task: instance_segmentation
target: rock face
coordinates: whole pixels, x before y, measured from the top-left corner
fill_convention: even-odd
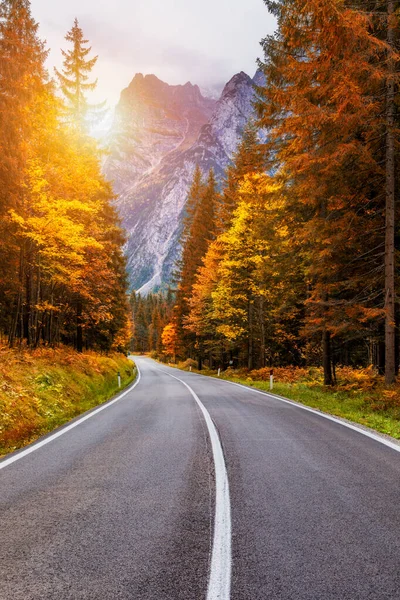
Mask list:
[[[196,164],[206,173],[212,168],[220,180],[236,149],[243,130],[253,112],[252,103],[254,95],[253,80],[242,72],[233,77],[225,87],[219,101],[203,97],[198,87],[188,83],[183,86],[170,86],[153,75],[136,75],[129,87],[122,93],[109,143],[110,153],[105,163],[104,170],[107,177],[113,181],[115,191],[118,196],[117,206],[128,236],[126,250],[131,287],[145,294],[169,283],[180,251],[179,240],[188,192]]]

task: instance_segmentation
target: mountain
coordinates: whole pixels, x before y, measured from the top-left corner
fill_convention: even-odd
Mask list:
[[[129,87],[122,93],[109,143],[110,152],[104,167],[105,174],[114,184],[115,191],[118,196],[116,203],[128,236],[126,249],[131,287],[144,294],[169,282],[180,251],[179,240],[188,191],[197,163],[205,174],[212,167],[220,181],[236,149],[243,130],[253,111],[252,103],[254,95],[253,80],[246,74],[242,72],[233,77],[225,87],[218,101],[203,96],[198,86],[188,83],[183,86],[170,86],[153,75],[136,75]]]

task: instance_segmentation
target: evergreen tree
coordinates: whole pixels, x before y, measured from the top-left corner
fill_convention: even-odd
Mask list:
[[[225,366],[226,360],[226,353],[230,348],[231,344],[225,340],[228,339],[218,332],[218,328],[221,324],[221,319],[216,318],[216,313],[214,309],[213,294],[219,282],[219,268],[224,256],[225,245],[220,236],[211,243],[202,264],[197,273],[189,304],[190,311],[185,321],[185,328],[196,335],[197,340],[201,340],[202,345],[209,356],[209,367],[211,368],[213,361],[217,361],[220,366]]]
[[[183,244],[178,287],[174,314],[181,355],[190,354],[197,352],[200,367],[202,358],[202,348],[195,348],[196,340],[192,333],[185,329],[185,322],[189,312],[189,303],[197,271],[201,265],[210,244],[216,234],[216,210],[218,202],[218,193],[214,172],[210,171],[206,185],[202,183],[200,171],[196,169],[188,200],[188,217],[186,221],[182,239]]]
[[[35,135],[36,121],[40,119],[39,113],[42,109],[44,100],[47,94],[47,73],[44,66],[47,55],[43,42],[38,38],[38,25],[31,16],[30,2],[26,0],[1,0],[0,5],[0,146],[1,153],[0,174],[0,325],[9,333],[22,320],[24,286],[30,269],[25,244],[21,245],[17,235],[17,226],[10,217],[11,211],[16,211],[20,214],[25,214],[29,209],[26,187],[24,177],[31,143]],[[14,317],[14,323],[10,324],[10,315]]]
[[[251,173],[262,173],[266,171],[267,163],[267,154],[264,144],[260,143],[258,130],[255,124],[251,120],[245,129],[237,150],[233,158],[232,164],[228,166],[227,171],[226,180],[222,194],[218,214],[219,229],[223,230],[230,226],[233,215],[238,203],[238,194],[239,188],[245,176]]]
[[[139,352],[156,352],[160,357],[163,353],[162,334],[165,327],[170,320],[172,315],[172,309],[174,300],[172,294],[148,294],[145,298],[138,295],[133,290],[130,297],[130,304],[132,311],[133,329],[132,350]]]
[[[124,348],[129,332],[125,295],[126,289],[125,265],[122,251],[123,237],[115,211],[111,205],[113,194],[110,185],[103,179],[100,169],[100,155],[95,143],[76,128],[67,126],[61,117],[60,103],[48,81],[44,64],[47,54],[37,34],[38,27],[30,14],[30,3],[25,0],[4,0],[0,5],[0,143],[2,151],[0,174],[0,329],[12,346],[17,342],[32,347],[63,342],[81,350],[85,347],[95,347],[103,349]]]
[[[72,49],[66,51],[62,49],[62,54],[64,58],[62,72],[56,69],[55,72],[60,84],[60,88],[67,102],[67,112],[71,117],[74,124],[84,131],[88,123],[89,116],[91,112],[100,110],[104,105],[94,106],[89,104],[87,98],[87,93],[95,90],[97,85],[97,80],[89,83],[89,77],[98,60],[98,55],[92,58],[88,58],[92,48],[85,46],[90,42],[85,37],[77,19],[75,19],[73,27],[67,34],[65,39],[72,44]]]
[[[320,335],[322,339],[323,359],[326,384],[333,383],[331,345],[331,338],[369,337],[373,324],[384,318],[392,341],[385,346],[391,357],[387,364],[387,382],[393,381],[393,276],[390,285],[384,282],[384,265],[381,259],[385,241],[384,213],[393,221],[393,206],[388,210],[388,192],[385,205],[385,177],[381,167],[388,155],[384,132],[387,140],[394,131],[385,112],[388,94],[382,83],[392,80],[386,57],[393,57],[392,45],[383,42],[382,21],[377,15],[364,13],[358,6],[337,0],[292,0],[273,2],[265,2],[278,18],[279,28],[277,34],[264,39],[266,85],[259,89],[260,97],[258,104],[261,125],[268,130],[271,152],[275,159],[279,177],[287,187],[288,209],[292,216],[296,214],[294,234],[304,244],[309,294],[307,305],[307,335]],[[386,224],[386,265],[393,269],[393,226]],[[393,182],[393,161],[391,161],[391,187]],[[388,248],[388,234],[391,240]]]
[[[222,192],[217,211],[217,239],[208,246],[208,250],[196,275],[190,300],[190,311],[185,320],[185,327],[190,331],[196,334],[197,338],[209,354],[209,364],[214,359],[224,366],[226,359],[226,353],[233,350],[235,346],[233,339],[223,335],[219,328],[226,317],[221,310],[218,317],[214,308],[213,296],[220,277],[219,268],[224,259],[226,244],[222,234],[230,228],[237,208],[241,198],[241,189],[248,175],[262,174],[265,170],[267,162],[264,145],[260,143],[258,131],[251,121],[245,129],[232,164],[228,168],[225,186]]]

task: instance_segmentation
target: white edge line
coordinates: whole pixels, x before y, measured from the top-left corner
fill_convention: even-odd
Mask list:
[[[134,384],[116,398],[103,404],[103,405],[70,424],[57,431],[56,433],[52,434],[40,441],[32,444],[25,449],[10,457],[3,459],[0,463],[0,470],[1,470],[53,441],[81,424],[119,401],[136,387],[140,381],[141,375],[139,368],[135,362],[138,374],[138,375]]]
[[[241,388],[251,393],[257,393],[263,395],[309,412],[336,423],[342,426],[357,432],[378,442],[400,453],[400,445],[394,443],[372,432],[368,431],[350,423],[345,422],[340,419],[323,412],[304,405],[299,402],[289,400],[276,394],[266,392],[238,383],[227,380],[209,376],[198,373],[187,373],[191,375],[199,375],[210,379],[216,381],[227,383]]]
[[[214,532],[209,579],[207,600],[229,600],[231,583],[231,510],[228,478],[223,451],[218,433],[209,413],[192,388],[184,381],[162,369],[158,369],[162,372],[182,383],[189,391],[197,403],[203,415],[207,425],[212,447],[215,470],[215,483],[216,487],[215,512]]]

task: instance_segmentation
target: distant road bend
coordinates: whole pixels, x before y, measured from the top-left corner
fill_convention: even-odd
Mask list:
[[[113,401],[75,421],[24,450],[0,461],[0,600],[319,600],[400,600],[400,447],[392,446],[294,404],[236,385],[160,365],[150,359],[137,357],[141,380]]]

